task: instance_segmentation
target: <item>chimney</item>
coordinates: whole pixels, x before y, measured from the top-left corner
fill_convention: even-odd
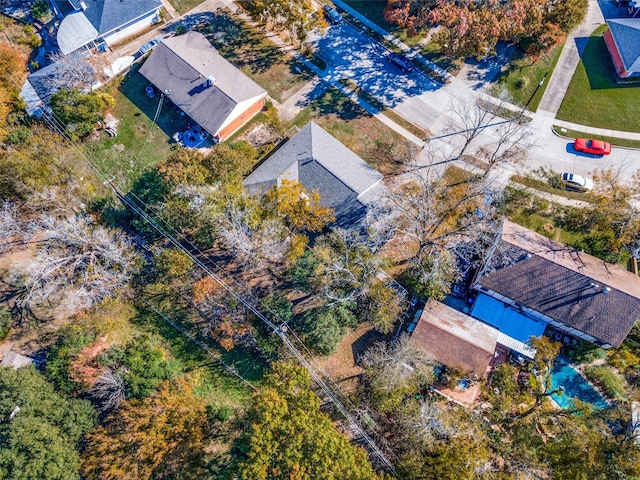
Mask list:
[[[610,292],[611,291],[610,287],[606,286],[602,289],[602,293],[605,293],[606,294]]]
[[[208,77],[207,75],[207,87],[209,87],[215,84],[216,79],[215,78],[213,75],[209,75]]]

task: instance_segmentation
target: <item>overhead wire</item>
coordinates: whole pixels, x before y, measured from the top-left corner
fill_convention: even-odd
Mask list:
[[[392,463],[350,412],[346,408],[333,390],[319,373],[319,368],[313,366],[299,350],[303,349],[309,355],[311,352],[288,324],[282,320],[269,308],[270,313],[279,320],[278,324],[271,321],[251,302],[233,290],[225,280],[229,279],[245,292],[242,285],[234,279],[225,274],[219,266],[209,259],[205,260],[217,270],[222,271],[225,279],[211,269],[199,256],[207,258],[201,250],[189,240],[184,237],[180,240],[168,230],[162,226],[141,207],[136,203],[139,202],[149,210],[154,210],[132,192],[124,196],[115,183],[115,179],[106,174],[93,162],[82,148],[77,149],[82,158],[98,177],[104,185],[109,187],[123,204],[139,216],[170,243],[185,254],[203,271],[275,333],[303,367],[308,371],[315,382],[348,422],[350,426],[360,437],[368,447],[369,451],[381,462],[388,471],[395,475],[395,469]],[[79,143],[68,134],[66,125],[54,112],[50,111],[44,114],[42,118],[54,130],[70,143],[79,147]],[[166,224],[169,229],[176,231],[159,214],[156,218]],[[351,403],[335,383],[330,380],[346,401]],[[264,303],[249,294],[253,301],[265,308]],[[287,334],[289,330],[300,348],[297,347]],[[135,197],[136,202],[132,201],[128,196]]]

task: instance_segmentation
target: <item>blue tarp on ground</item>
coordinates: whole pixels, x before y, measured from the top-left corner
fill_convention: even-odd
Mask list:
[[[476,299],[471,314],[472,316],[499,329],[500,332],[521,342],[527,343],[531,336],[540,336],[543,334],[547,324],[541,321],[537,321],[532,319],[499,301],[493,298],[483,294],[479,294]]]

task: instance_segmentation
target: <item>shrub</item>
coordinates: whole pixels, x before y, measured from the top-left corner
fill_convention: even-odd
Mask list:
[[[33,18],[37,20],[40,19],[49,13],[50,9],[49,2],[46,0],[36,0],[33,4],[31,14]]]
[[[615,399],[625,399],[625,389],[626,383],[623,377],[615,372],[607,366],[600,365],[586,368],[584,374],[592,381],[601,387],[608,396]]]
[[[8,336],[11,326],[11,322],[12,320],[10,312],[5,308],[0,308],[0,341],[4,340]]]

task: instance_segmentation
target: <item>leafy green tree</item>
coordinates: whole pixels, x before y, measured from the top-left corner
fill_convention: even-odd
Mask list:
[[[204,442],[209,428],[205,401],[193,394],[193,390],[187,379],[179,378],[172,383],[164,382],[155,394],[142,400],[134,399],[123,402],[119,409],[108,417],[106,422],[88,435],[82,461],[82,473],[85,478],[108,480],[125,478],[148,479],[181,478],[187,479],[204,478],[201,470]]]
[[[165,248],[155,258],[155,265],[159,275],[164,281],[180,280],[185,278],[190,273],[193,266],[193,261],[184,253],[182,251],[175,248]]]
[[[242,0],[240,3],[250,14],[255,20],[265,25],[276,32],[280,32],[284,31],[288,32],[291,38],[294,43],[302,43],[307,37],[308,33],[315,29],[324,25],[324,21],[321,15],[313,15],[315,11],[314,4],[309,0]]]
[[[169,359],[157,339],[146,333],[135,337],[127,343],[124,347],[116,345],[100,356],[97,360],[112,371],[122,371],[126,387],[126,398],[143,398],[153,393],[160,382],[173,379],[180,372],[181,366],[177,360]]]
[[[33,479],[54,480],[80,479],[79,471],[80,457],[78,452],[84,434],[93,428],[96,422],[96,414],[88,401],[71,399],[60,394],[53,387],[36,369],[30,366],[16,370],[9,368],[0,368],[0,477],[15,480],[29,480]]]
[[[112,96],[106,93],[91,92],[85,94],[78,90],[73,90],[63,89],[51,96],[49,103],[50,107],[59,119],[65,126],[67,134],[76,139],[81,138],[93,132],[98,122],[102,120],[107,109],[115,105],[115,101]]]
[[[11,329],[12,319],[10,311],[4,307],[0,307],[0,341],[4,340],[8,335]]]
[[[241,441],[242,456],[239,463],[238,475],[241,480],[294,479],[327,479],[374,480],[384,478],[375,472],[368,460],[365,451],[350,444],[347,438],[337,432],[330,417],[320,410],[320,401],[310,388],[310,374],[304,369],[285,362],[275,362],[267,375],[260,391],[255,394],[249,417],[251,423]]]
[[[305,342],[310,349],[322,355],[329,355],[334,353],[339,343],[346,332],[357,325],[357,320],[347,305],[342,304],[329,307],[322,307],[309,311],[300,321],[302,324],[302,331]]]
[[[59,330],[56,342],[51,348],[47,357],[46,369],[45,369],[47,377],[53,381],[59,389],[67,393],[78,393],[82,387],[72,378],[71,365],[81,351],[85,347],[91,343],[96,339],[96,333],[84,324],[77,323],[73,323]]]

